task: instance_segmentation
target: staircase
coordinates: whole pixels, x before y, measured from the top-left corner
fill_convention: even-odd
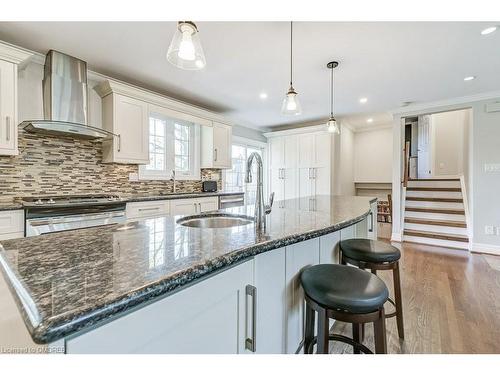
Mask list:
[[[409,180],[406,192],[404,229],[403,241],[420,243],[453,248],[468,249],[469,242],[463,197],[460,179],[425,179]]]

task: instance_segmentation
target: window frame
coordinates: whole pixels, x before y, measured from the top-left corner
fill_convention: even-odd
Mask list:
[[[176,180],[201,180],[200,159],[200,125],[191,119],[183,119],[184,115],[176,116],[177,112],[159,107],[150,108],[148,116],[148,121],[151,117],[164,120],[166,122],[165,131],[165,149],[164,153],[165,159],[165,170],[150,170],[146,169],[146,165],[139,165],[139,180],[172,180],[172,172],[175,167],[175,123],[189,126],[189,149],[193,151],[189,155],[190,170],[186,172],[176,170]],[[148,125],[148,144],[150,135]]]
[[[236,136],[232,136],[231,145],[231,150],[233,145],[243,147],[246,149],[246,158],[249,158],[248,152],[248,148],[258,148],[262,150],[263,168],[263,183],[264,197],[268,196],[267,195],[268,165],[267,161],[268,147],[267,143],[247,138]],[[226,188],[227,173],[229,170],[224,169],[222,172],[222,182],[223,190],[227,189]],[[245,197],[245,202],[248,198],[248,192],[246,186],[248,185],[244,183],[243,190]],[[232,160],[232,153],[231,158]],[[256,178],[256,176],[253,177]]]

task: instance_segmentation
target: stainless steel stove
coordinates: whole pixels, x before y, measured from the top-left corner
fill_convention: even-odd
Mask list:
[[[25,218],[26,222],[25,229],[27,237],[49,233],[83,228],[118,223],[123,223],[126,219],[125,212],[126,202],[116,195],[75,195],[73,196],[37,197],[24,198],[22,201],[25,211]]]

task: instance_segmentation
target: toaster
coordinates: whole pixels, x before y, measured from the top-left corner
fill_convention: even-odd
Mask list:
[[[202,191],[205,192],[217,192],[217,181],[213,181],[209,180],[211,181],[203,181],[202,184]]]

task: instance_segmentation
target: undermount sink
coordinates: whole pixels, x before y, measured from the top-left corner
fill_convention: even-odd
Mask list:
[[[191,216],[185,217],[178,220],[177,223],[184,226],[199,228],[226,228],[251,224],[254,222],[253,218],[249,216],[237,215],[227,215],[229,214],[222,215],[213,215]]]

